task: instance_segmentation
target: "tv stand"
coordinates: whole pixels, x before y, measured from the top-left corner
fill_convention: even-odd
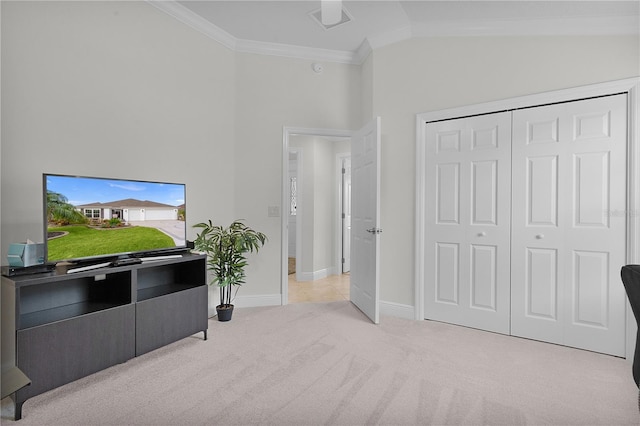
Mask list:
[[[206,256],[199,254],[185,254],[181,256],[134,264],[87,270],[67,274],[64,267],[48,273],[19,276],[2,276],[2,382],[13,368],[18,368],[32,384],[17,390],[13,394],[16,421],[22,417],[22,405],[29,398],[148,352],[199,332],[207,339],[208,305],[206,277]]]

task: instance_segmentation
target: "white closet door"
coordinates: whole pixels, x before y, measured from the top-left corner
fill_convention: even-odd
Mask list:
[[[430,201],[426,207],[425,264],[425,318],[509,334],[510,299],[509,277],[510,265],[510,209],[511,159],[510,154],[511,114],[507,112],[426,124],[426,199]]]
[[[622,356],[625,352],[625,293],[619,277],[620,268],[625,264],[626,132],[626,94],[513,111],[513,178],[511,280],[512,308],[512,334],[524,337]]]

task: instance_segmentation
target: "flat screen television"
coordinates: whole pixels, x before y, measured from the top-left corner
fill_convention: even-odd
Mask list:
[[[76,263],[88,262],[98,259],[150,256],[187,250],[186,231],[186,184],[52,174],[43,174],[43,195],[45,259],[48,264],[64,261]]]

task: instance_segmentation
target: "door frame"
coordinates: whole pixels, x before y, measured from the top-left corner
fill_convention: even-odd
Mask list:
[[[344,265],[343,261],[344,257],[344,219],[342,215],[345,209],[344,196],[344,179],[342,171],[344,160],[351,157],[351,153],[340,153],[336,155],[336,179],[338,190],[338,198],[336,204],[337,207],[336,216],[341,219],[339,224],[336,228],[335,246],[337,274],[340,275],[344,273]]]
[[[623,93],[627,94],[627,117],[628,135],[627,158],[627,210],[626,214],[627,224],[626,259],[628,264],[640,262],[640,188],[640,117],[640,77],[607,82],[536,94],[472,105],[416,114],[416,206],[415,223],[416,233],[415,244],[414,275],[415,279],[414,298],[415,320],[425,319],[424,296],[425,292],[424,283],[425,274],[424,265],[424,248],[426,227],[425,216],[427,200],[424,198],[426,170],[424,159],[425,155],[425,128],[427,122],[431,122],[544,105]],[[627,302],[626,323],[626,359],[633,359],[633,349],[635,348],[636,322]]]
[[[302,245],[301,224],[304,211],[304,207],[302,202],[303,198],[302,188],[303,188],[303,177],[304,173],[303,168],[304,149],[295,147],[297,148],[289,148],[287,155],[288,159],[290,153],[295,152],[296,154],[296,194],[297,198],[296,213],[295,253],[296,263],[296,278],[298,281],[299,275],[299,268],[302,250]],[[290,211],[290,197],[288,196],[286,205],[283,205],[281,209],[283,217],[287,217],[287,232],[289,228],[288,212]],[[288,174],[285,178],[287,184],[286,195],[290,194],[290,177]],[[290,255],[289,246],[289,233],[287,233],[286,245],[287,259]],[[287,175],[290,171],[289,166],[290,162],[287,162]],[[288,276],[288,263],[287,265],[287,278]]]
[[[281,222],[281,305],[288,305],[288,241],[289,181],[289,140],[291,136],[296,135],[311,136],[351,138],[354,133],[350,130],[319,128],[289,127],[284,125],[283,130],[282,165]],[[298,240],[296,249],[299,250],[298,244]]]

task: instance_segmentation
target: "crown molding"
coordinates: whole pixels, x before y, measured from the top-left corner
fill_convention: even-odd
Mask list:
[[[491,36],[591,36],[614,35],[640,35],[639,16],[635,16],[560,18],[499,20],[467,21],[445,21],[433,23],[412,26],[412,37]]]
[[[237,52],[269,55],[321,61],[325,61],[349,64],[357,64],[354,52],[313,48],[291,45],[238,39],[180,4],[173,0],[164,1],[144,0],[148,3],[194,29],[219,42],[228,48]]]
[[[226,47],[232,50],[236,50],[237,39],[232,35],[199,16],[177,2],[173,0],[166,1],[148,0],[144,0],[149,4],[164,12],[192,28],[217,41]]]
[[[467,21],[445,21],[410,25],[383,33],[367,37],[356,51],[332,50],[239,39],[206,20],[174,0],[145,0],[146,2],[212,39],[237,52],[258,54],[359,65],[363,63],[372,51],[378,48],[413,38],[430,37],[509,36],[564,36],[615,35],[640,35],[639,17],[636,15],[628,16],[538,19]]]
[[[361,65],[367,58],[371,53],[373,49],[367,38],[361,44],[357,50],[354,56],[354,63]]]
[[[474,21],[445,21],[412,25],[368,37],[359,48],[354,57],[357,63],[362,63],[373,50],[412,38],[441,37],[517,36],[592,36],[615,35],[640,35],[639,17],[635,16],[611,17],[567,18],[514,20]]]
[[[235,51],[243,53],[251,53],[311,60],[318,61],[324,61],[348,64],[358,64],[356,60],[353,52],[304,47],[284,44],[272,43],[237,39]]]
[[[372,50],[385,46],[413,38],[414,36],[413,25],[409,25],[394,30],[379,34],[367,37],[367,40]]]

